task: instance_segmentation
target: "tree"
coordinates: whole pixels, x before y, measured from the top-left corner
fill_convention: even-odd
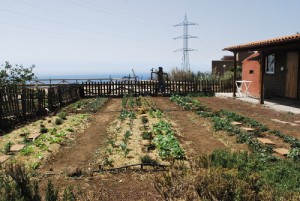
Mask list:
[[[17,64],[14,66],[10,64],[10,63],[6,61],[4,65],[1,65],[0,70],[0,86],[8,85],[25,84],[27,80],[28,81],[32,80],[34,77],[33,69],[35,68],[35,65],[33,65],[27,68],[22,66],[23,65],[17,65]]]

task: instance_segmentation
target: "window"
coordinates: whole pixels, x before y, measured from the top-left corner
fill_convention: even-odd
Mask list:
[[[249,70],[249,74],[254,74],[254,70]]]
[[[271,54],[267,56],[266,55],[265,68],[266,74],[275,74],[275,54]]]

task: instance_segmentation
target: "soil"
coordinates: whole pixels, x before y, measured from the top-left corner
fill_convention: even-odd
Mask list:
[[[61,190],[70,185],[79,187],[84,191],[90,193],[90,200],[162,200],[163,198],[158,194],[153,185],[154,178],[157,172],[151,171],[128,171],[116,173],[96,173],[92,170],[98,170],[99,160],[99,155],[107,146],[107,140],[109,136],[108,129],[113,121],[117,118],[121,110],[121,99],[109,99],[102,109],[92,116],[90,124],[83,132],[77,134],[76,139],[73,144],[63,146],[57,153],[52,155],[43,165],[39,170],[40,175],[39,180],[41,185],[40,189],[45,189],[49,179]],[[229,137],[223,132],[217,132],[213,131],[211,121],[207,118],[200,117],[193,111],[186,111],[172,103],[165,97],[150,98],[164,113],[165,118],[169,120],[176,131],[176,135],[185,151],[189,161],[195,159],[198,155],[211,153],[213,150],[225,148],[233,150],[247,150],[247,146],[235,143],[235,137]],[[282,124],[270,120],[275,118],[284,121],[294,122],[300,119],[300,115],[276,112],[258,105],[251,104],[232,99],[213,98],[197,98],[202,103],[210,107],[214,110],[226,109],[254,119],[266,125],[271,129],[275,129],[287,134],[300,138],[300,126],[294,126],[287,124]],[[76,173],[80,172],[80,177],[69,177],[68,174],[72,171]],[[272,140],[276,140],[273,136]]]

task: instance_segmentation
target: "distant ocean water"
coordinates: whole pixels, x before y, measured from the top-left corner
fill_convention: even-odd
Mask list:
[[[127,77],[133,77],[133,74],[123,73],[125,74],[102,74],[96,75],[98,74],[92,75],[56,75],[46,76],[48,75],[37,76],[38,81],[39,80],[43,80],[42,82],[46,84],[49,84],[51,79],[51,83],[54,84],[55,84],[61,81],[55,79],[59,79],[61,80],[66,79],[73,79],[67,82],[74,83],[76,82],[76,79],[84,79],[88,80],[99,79],[115,79]],[[141,73],[139,74],[134,74],[136,75],[138,80],[146,80],[150,79],[150,73]],[[78,82],[84,82],[84,80],[78,80]]]

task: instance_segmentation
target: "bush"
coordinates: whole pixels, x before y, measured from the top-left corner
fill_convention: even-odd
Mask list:
[[[63,119],[59,118],[56,118],[55,120],[55,124],[58,125],[64,124],[63,123]]]

